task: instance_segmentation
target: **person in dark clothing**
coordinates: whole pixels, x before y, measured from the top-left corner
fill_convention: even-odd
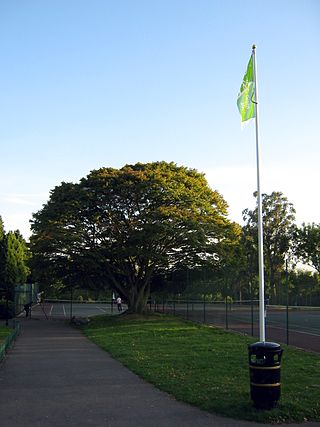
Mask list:
[[[26,317],[29,317],[30,310],[32,305],[32,302],[28,302],[30,303],[24,305],[24,310],[26,313]]]

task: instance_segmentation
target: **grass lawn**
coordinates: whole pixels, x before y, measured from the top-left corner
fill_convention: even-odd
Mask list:
[[[253,408],[250,398],[250,389],[247,344],[257,341],[248,337],[225,331],[221,329],[196,324],[165,315],[135,316],[98,316],[92,319],[89,325],[83,328],[84,334],[141,377],[182,401],[190,403],[208,411],[234,418],[274,423],[314,420],[320,421],[320,355],[306,352],[285,346],[281,370],[281,385],[282,398],[277,408],[266,411],[260,411]]]
[[[10,335],[12,332],[12,328],[6,327],[7,326],[1,327],[0,325],[0,344],[4,341],[6,337]]]

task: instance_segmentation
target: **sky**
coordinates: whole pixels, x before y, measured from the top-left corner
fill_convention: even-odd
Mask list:
[[[77,182],[92,170],[102,167],[120,168],[125,165],[163,160],[196,169],[205,174],[211,188],[220,192],[229,205],[229,218],[242,224],[242,210],[255,208],[253,193],[257,189],[255,122],[242,129],[236,99],[250,57],[252,45],[256,44],[259,97],[260,169],[262,194],[280,190],[296,208],[296,224],[314,222],[320,224],[319,169],[320,149],[320,0],[272,0],[247,3],[233,0],[1,0],[0,7],[0,212],[6,231],[19,229],[27,240],[30,235],[30,218],[49,200],[49,191],[62,182]]]

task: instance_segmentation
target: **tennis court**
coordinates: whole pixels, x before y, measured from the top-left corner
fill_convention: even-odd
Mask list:
[[[73,317],[82,318],[104,314],[118,314],[118,312],[116,304],[109,301],[101,302],[85,303],[68,300],[50,300],[43,303],[32,306],[31,317],[35,318],[58,319],[64,319],[68,320]],[[127,306],[123,306],[123,310],[125,310]]]
[[[305,349],[313,351],[320,352],[320,307],[291,307],[279,306],[274,306],[268,305],[266,308],[266,339],[269,341],[277,341],[283,343],[287,343]],[[241,302],[226,305],[224,302],[218,303],[208,303],[191,301],[183,302],[172,301],[164,306],[164,311],[179,315],[189,320],[217,326],[254,336],[259,338],[259,306],[256,304],[248,304]]]
[[[259,308],[257,304],[235,303],[227,305],[223,302],[219,303],[205,303],[198,301],[166,301],[166,303],[150,305],[152,310],[178,315],[188,320],[217,326],[243,333],[259,338]],[[295,346],[320,353],[320,307],[288,307],[267,305],[266,310],[266,340],[274,341]],[[118,315],[117,305],[109,301],[105,301],[85,303],[67,300],[48,300],[41,304],[32,306],[31,317],[36,318],[70,320],[73,316],[77,318],[84,318],[104,314]],[[128,307],[123,304],[123,311]]]

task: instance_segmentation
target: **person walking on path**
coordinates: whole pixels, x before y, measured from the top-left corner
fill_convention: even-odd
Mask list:
[[[44,302],[44,291],[40,291],[42,292],[38,292],[37,295],[37,303],[39,303],[40,304]]]
[[[122,312],[122,300],[120,296],[119,296],[116,301],[117,301],[118,312]]]
[[[31,311],[32,302],[30,302],[24,305],[24,310],[26,314],[26,317],[29,317],[30,309]]]

